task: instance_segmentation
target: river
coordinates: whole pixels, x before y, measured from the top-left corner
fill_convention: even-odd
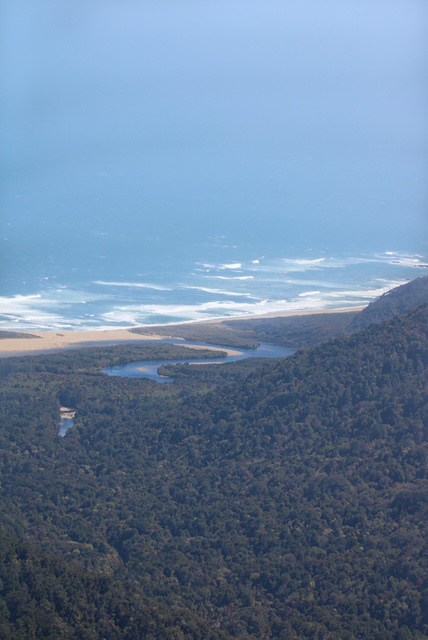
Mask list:
[[[110,376],[130,378],[147,378],[162,383],[166,383],[173,382],[173,378],[159,375],[158,371],[162,366],[178,364],[217,364],[234,362],[248,358],[280,358],[287,357],[293,354],[295,350],[278,345],[267,343],[261,343],[257,349],[240,349],[238,354],[218,358],[206,359],[197,359],[193,360],[189,359],[169,360],[143,361],[134,362],[123,365],[103,369],[103,372]],[[231,348],[225,346],[202,343],[179,342],[180,346],[196,347],[203,347],[223,351]]]

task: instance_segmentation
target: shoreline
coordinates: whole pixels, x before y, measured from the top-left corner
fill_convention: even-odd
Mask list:
[[[183,340],[183,338],[160,334],[161,326],[155,325],[156,333],[150,333],[150,326],[133,327],[118,329],[108,329],[81,331],[71,331],[60,333],[56,331],[36,331],[20,332],[30,337],[4,338],[0,339],[0,358],[55,353],[67,350],[92,347],[105,345],[111,346],[129,343],[133,343],[171,339]],[[232,317],[198,321],[194,321],[179,323],[183,325],[219,324],[236,320],[247,321],[269,318],[293,317],[313,315],[355,312],[360,311],[366,307],[340,309],[273,312],[261,315]],[[144,329],[147,333],[132,333],[132,329]]]

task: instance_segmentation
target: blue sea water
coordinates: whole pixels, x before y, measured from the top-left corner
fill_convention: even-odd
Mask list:
[[[35,2],[4,0],[0,52],[4,69],[0,86],[1,187],[0,328],[19,330],[74,330],[115,328],[277,312],[351,308],[364,305],[391,287],[427,273],[427,173],[428,144],[425,29],[428,7],[425,2],[383,1],[373,3],[305,0],[297,5],[279,0],[205,3],[188,0],[171,3]]]

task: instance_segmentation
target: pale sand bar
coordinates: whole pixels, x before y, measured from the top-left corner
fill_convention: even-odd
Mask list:
[[[42,353],[56,352],[73,348],[93,346],[104,343],[117,344],[132,342],[138,343],[153,340],[171,339],[171,335],[164,335],[148,333],[144,334],[133,333],[127,329],[111,329],[95,331],[71,331],[63,333],[51,332],[29,332],[29,335],[38,337],[20,338],[8,338],[0,339],[0,357],[5,357],[17,355],[34,355]],[[361,311],[364,307],[349,309],[303,311],[287,311],[255,316],[234,317],[187,323],[196,325],[202,322],[211,323],[220,323],[224,321],[296,316],[314,315],[328,313],[337,313]],[[232,356],[239,352],[223,349]],[[141,327],[149,331],[150,327]],[[182,337],[176,340],[183,341]]]

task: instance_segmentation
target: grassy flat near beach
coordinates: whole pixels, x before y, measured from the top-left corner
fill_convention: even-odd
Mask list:
[[[282,315],[268,315],[242,319],[238,318],[213,322],[190,323],[151,328],[147,327],[132,329],[131,332],[140,335],[150,335],[151,331],[158,332],[162,330],[165,335],[215,344],[221,344],[245,348],[254,348],[258,342],[269,342],[295,348],[314,346],[327,339],[341,335],[345,332],[351,323],[362,309],[358,308],[350,311],[335,311],[307,313],[289,313]]]

